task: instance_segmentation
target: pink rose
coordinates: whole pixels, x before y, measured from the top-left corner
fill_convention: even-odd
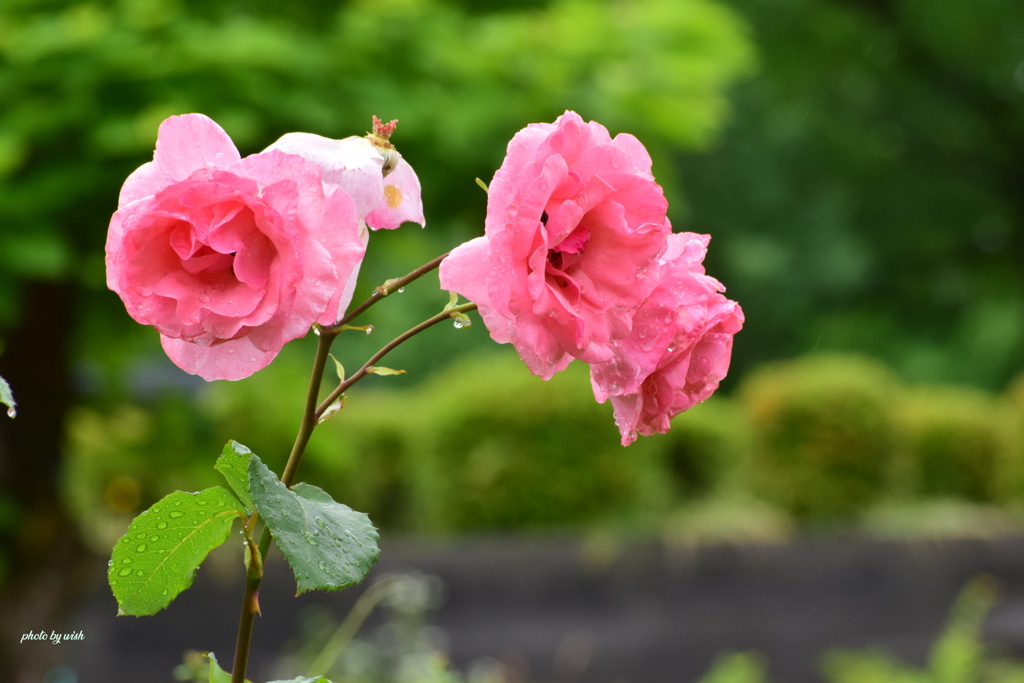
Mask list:
[[[654,287],[654,278],[644,277],[654,267],[671,228],[666,216],[667,203],[651,172],[651,159],[639,140],[623,133],[612,139],[604,127],[595,122],[585,123],[577,113],[567,112],[553,123],[531,124],[513,136],[504,161],[489,187],[485,235],[457,247],[440,265],[440,284],[476,303],[494,341],[513,344],[532,372],[546,379],[566,367],[574,357],[590,363],[611,359],[614,340],[628,334],[633,314]]]
[[[744,317],[739,305],[723,296],[724,287],[715,279],[706,275],[702,263],[710,237],[691,233],[680,233],[668,236],[668,248],[660,260],[658,285],[635,313],[631,334],[613,342],[613,359],[591,366],[591,378],[595,395],[599,402],[611,399],[623,445],[628,445],[640,434],[666,433],[669,429],[671,418],[709,397],[727,373],[730,361],[733,336],[742,326]]]
[[[207,379],[241,379],[268,365],[286,342],[306,334],[313,323],[332,324],[348,304],[350,277],[358,268],[365,250],[356,203],[340,185],[325,182],[319,166],[297,155],[271,150],[242,159],[225,131],[204,115],[191,114],[167,119],[160,127],[153,161],[140,167],[126,180],[109,227],[106,249],[107,283],[122,298],[130,315],[139,322],[156,327],[169,358],[183,369]]]

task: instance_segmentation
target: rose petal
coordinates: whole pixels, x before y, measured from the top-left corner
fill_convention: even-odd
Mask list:
[[[413,222],[425,227],[420,181],[411,166],[405,160],[400,158],[392,172],[384,178],[384,200],[376,209],[366,216],[366,224],[373,229],[395,229],[405,222]]]

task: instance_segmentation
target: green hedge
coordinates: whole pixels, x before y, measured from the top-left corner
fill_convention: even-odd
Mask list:
[[[415,376],[374,377],[354,389],[344,409],[314,433],[299,475],[369,515],[383,528],[430,532],[573,528],[614,525],[687,537],[677,526],[691,516],[668,513],[703,510],[726,526],[731,515],[760,510],[807,523],[856,521],[865,511],[901,501],[961,501],[975,506],[1024,502],[1024,375],[1000,397],[964,387],[907,387],[876,361],[856,356],[817,354],[763,366],[738,382],[733,397],[721,394],[677,417],[669,434],[642,438],[628,448],[621,447],[609,406],[594,402],[585,365],[575,364],[546,383],[530,374],[513,352],[505,348],[458,362],[418,383]],[[291,446],[305,384],[305,354],[301,348],[245,382],[209,384],[195,402],[173,397],[158,404],[80,411],[72,418],[67,491],[82,517],[115,529],[125,516],[144,508],[169,480],[182,489],[206,484],[219,446],[232,437],[244,442],[279,471]]]
[[[1008,412],[1005,405],[994,396],[966,387],[939,386],[935,387],[917,387],[905,392],[895,411],[903,453],[912,477],[914,495],[925,497],[949,497],[982,502],[989,502],[1013,497],[1019,490],[1016,476],[1007,476],[1015,465],[1009,453]]]
[[[762,366],[745,379],[740,394],[756,434],[755,456],[756,492],[801,519],[828,520],[847,517],[877,499],[886,490],[896,449],[895,428],[891,407],[902,390],[897,381],[884,366],[862,357],[816,354],[801,359]]]

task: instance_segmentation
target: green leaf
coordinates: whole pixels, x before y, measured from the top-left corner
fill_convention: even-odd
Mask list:
[[[210,663],[209,679],[209,683],[231,683],[231,674],[224,671],[220,666],[212,652],[209,652],[205,654]],[[246,683],[253,683],[247,679],[246,679]]]
[[[0,403],[1,403],[7,406],[7,413],[9,417],[14,418],[16,415],[16,404],[10,387],[8,383],[4,378],[0,377]]]
[[[326,492],[312,485],[298,484],[289,490],[257,457],[253,455],[249,467],[249,487],[258,513],[265,521],[275,541],[292,568],[297,582],[297,595],[313,590],[335,590],[359,583],[379,557],[378,534],[367,516],[333,500]]]
[[[249,490],[248,477],[248,467],[253,454],[251,450],[239,443],[232,440],[227,443],[215,464],[215,469],[222,474],[243,505],[250,511],[255,509]]]
[[[406,374],[406,370],[387,368],[389,367],[377,366],[371,366],[366,370],[366,374],[374,374],[384,376]]]
[[[242,504],[228,491],[221,487],[214,487],[197,493],[174,492],[161,500],[133,520],[127,533],[119,539],[114,548],[108,570],[108,580],[119,607],[119,614],[138,616],[156,614],[193,583],[195,571],[210,551],[228,539],[234,518],[246,516]]]
[[[318,424],[321,424],[335,417],[347,404],[347,396],[343,394],[328,406],[324,411],[318,420]]]
[[[336,373],[338,378],[340,382],[344,382],[345,378],[345,370],[343,364],[334,357],[333,354],[329,354],[329,357],[334,361]]]
[[[331,683],[333,682],[322,676],[318,676],[314,677],[298,677],[293,679],[274,681],[268,683]],[[210,683],[215,683],[212,679]]]

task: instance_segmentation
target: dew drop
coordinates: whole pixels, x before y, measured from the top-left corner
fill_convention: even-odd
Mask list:
[[[167,589],[163,589],[161,593],[162,596],[167,596],[168,592],[168,590]]]
[[[184,516],[185,513],[178,511],[171,511],[168,516],[173,519],[176,519]]]
[[[136,576],[140,577],[144,576],[145,572],[141,570],[140,570],[136,572]]]
[[[166,522],[159,522],[157,526],[158,529],[162,530],[166,529],[168,525],[167,524]]]
[[[372,325],[367,325],[364,333],[368,335],[372,333],[374,329]]]
[[[137,546],[136,551],[140,553],[144,552],[147,548],[147,545],[144,543]]]
[[[405,289],[404,287],[400,287],[396,290],[397,292],[398,293],[404,293]]]
[[[325,521],[320,517],[315,517],[315,520],[316,524],[322,528],[327,528],[327,525]]]
[[[138,539],[142,539],[146,537],[148,535],[144,532],[137,534],[136,537]]]
[[[310,534],[306,533],[306,539],[309,544],[314,546],[318,545],[318,541]]]
[[[154,535],[149,538],[150,542],[155,542],[159,540],[159,536],[158,535]]]
[[[453,324],[456,329],[460,329],[464,327],[464,324],[461,318],[455,318],[453,322]]]
[[[126,565],[129,564],[130,564],[134,561],[130,558],[125,558],[122,560],[122,564]]]
[[[319,568],[323,571],[326,571],[327,567],[326,563],[324,561],[320,561],[318,564]]]
[[[125,568],[120,571],[118,575],[123,577],[126,576],[130,575],[132,571],[130,568]]]

